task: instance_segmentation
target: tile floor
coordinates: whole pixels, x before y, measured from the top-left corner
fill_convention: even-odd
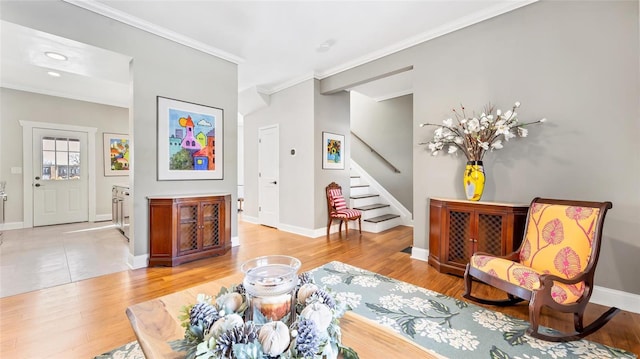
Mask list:
[[[0,248],[0,297],[5,297],[34,290],[51,287],[116,272],[128,270],[127,259],[129,252],[127,239],[109,222],[90,222],[70,224],[4,231]]]

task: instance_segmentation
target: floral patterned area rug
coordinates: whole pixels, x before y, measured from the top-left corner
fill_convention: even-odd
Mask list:
[[[317,284],[329,287],[337,297],[351,305],[354,312],[388,327],[421,345],[449,358],[461,358],[540,359],[544,358],[567,359],[638,358],[635,354],[586,340],[582,340],[564,343],[556,343],[539,340],[526,335],[527,321],[521,320],[419,287],[339,262],[334,261],[310,271]],[[137,342],[133,342],[97,357],[97,359],[135,359],[144,358]]]

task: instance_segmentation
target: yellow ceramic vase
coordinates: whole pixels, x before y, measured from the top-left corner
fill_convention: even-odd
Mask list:
[[[464,186],[465,194],[467,199],[473,201],[479,201],[482,195],[484,187],[485,181],[485,176],[483,168],[483,161],[468,161],[465,168],[464,177]]]

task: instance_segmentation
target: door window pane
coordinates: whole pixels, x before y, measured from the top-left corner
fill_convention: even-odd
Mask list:
[[[69,144],[68,142],[70,152],[79,152],[80,150],[80,141],[78,140],[73,139],[69,139]]]
[[[55,165],[55,152],[53,151],[43,151],[43,165],[46,166],[50,166]]]
[[[79,179],[81,166],[80,149],[80,140],[71,138],[57,138],[43,137],[42,142],[42,168],[41,179],[46,180],[56,180]]]
[[[55,139],[51,138],[43,138],[43,142],[42,146],[43,150],[51,151],[55,151]]]

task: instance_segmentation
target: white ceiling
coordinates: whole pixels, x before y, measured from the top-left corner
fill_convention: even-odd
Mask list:
[[[383,1],[157,1],[64,0],[70,3],[225,59],[238,64],[238,90],[255,89],[264,94],[270,94],[309,78],[322,78],[528,4],[536,0],[510,0],[488,1],[481,0]],[[128,57],[21,27],[2,21],[2,65],[0,82],[6,87],[33,89],[41,87],[52,93],[52,81],[64,82],[64,92],[73,92],[82,87],[99,88],[107,86],[111,92],[124,85],[128,97]],[[383,99],[411,92],[410,76],[405,73],[390,83],[379,85],[377,91],[373,85],[357,90],[374,98]],[[80,63],[43,61],[42,51],[60,46],[57,52],[72,51],[66,55]],[[61,79],[42,76],[43,70],[49,67],[63,72]],[[115,60],[117,70],[107,72],[108,65],[93,62]],[[72,80],[80,80],[83,84],[71,86]],[[100,97],[90,91],[82,90],[84,94]],[[321,47],[325,42],[333,45],[327,48]],[[93,81],[101,81],[100,87]]]

